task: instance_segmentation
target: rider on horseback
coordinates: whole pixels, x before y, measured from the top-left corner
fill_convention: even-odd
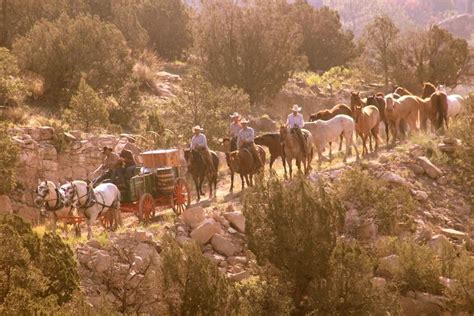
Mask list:
[[[243,149],[247,149],[252,155],[256,162],[255,170],[263,167],[263,163],[257,150],[254,142],[254,138],[255,134],[253,128],[249,127],[248,126],[249,121],[245,118],[240,121],[242,128],[238,133],[237,144],[239,151]]]
[[[203,160],[207,165],[209,169],[208,171],[212,174],[215,170],[214,169],[214,165],[212,157],[209,149],[207,144],[207,140],[206,136],[202,133],[203,129],[199,125],[192,128],[194,135],[192,138],[191,143],[191,150],[196,150],[201,156]]]
[[[235,112],[229,117],[232,119],[232,123],[230,125],[230,150],[231,152],[237,150],[237,141],[238,135],[242,127],[241,122],[240,124],[241,119],[240,115],[236,112]]]
[[[297,138],[303,152],[306,155],[307,152],[306,143],[303,135],[301,129],[304,125],[304,120],[303,116],[300,112],[302,108],[300,107],[296,104],[294,104],[292,108],[291,107],[292,113],[288,115],[287,119],[286,128],[290,128],[291,132],[297,135]]]

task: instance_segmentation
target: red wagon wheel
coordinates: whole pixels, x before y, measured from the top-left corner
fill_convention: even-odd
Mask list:
[[[178,215],[179,215],[190,205],[191,199],[189,188],[187,182],[182,178],[178,178],[175,182],[174,190],[172,200],[172,207],[174,212]]]
[[[146,223],[150,222],[155,215],[155,203],[154,199],[152,195],[148,193],[146,193],[141,196],[139,201],[138,218],[142,221]]]

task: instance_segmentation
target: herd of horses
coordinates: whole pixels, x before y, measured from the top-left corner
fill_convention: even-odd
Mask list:
[[[270,170],[278,157],[282,159],[285,176],[292,178],[292,163],[294,159],[298,170],[307,174],[311,169],[311,163],[316,149],[320,166],[323,160],[332,159],[332,142],[339,141],[339,152],[345,139],[346,149],[344,155],[344,163],[354,147],[357,160],[359,155],[354,136],[359,136],[362,140],[362,155],[378,151],[380,124],[384,123],[385,137],[388,146],[391,137],[392,145],[398,139],[421,128],[425,130],[430,126],[435,131],[444,127],[449,128],[448,119],[461,113],[463,98],[458,95],[449,95],[429,83],[425,83],[422,96],[416,96],[400,86],[392,93],[386,95],[379,93],[362,99],[359,92],[351,92],[350,105],[338,104],[330,109],[326,109],[310,115],[302,130],[305,142],[305,149],[301,145],[296,134],[282,124],[278,132],[264,134],[256,137],[255,142],[261,161],[265,163],[267,157],[263,146],[268,148],[270,155]],[[53,227],[55,228],[57,218],[62,215],[61,212],[69,212],[71,204],[83,211],[88,225],[88,237],[92,236],[92,227],[101,214],[107,213],[114,218],[114,223],[120,223],[120,192],[114,184],[106,183],[93,187],[88,183],[80,180],[69,182],[59,187],[50,181],[40,181],[36,193],[35,203],[53,213]],[[256,168],[257,162],[250,151],[246,149],[231,151],[231,139],[225,138],[222,142],[231,177],[230,191],[233,192],[235,172],[240,175],[242,188],[253,185],[253,177],[262,171],[264,166]],[[212,169],[208,167],[199,153],[188,149],[184,152],[189,172],[195,184],[197,202],[203,194],[203,182],[208,179],[209,198],[216,197],[219,163],[217,152],[211,152],[214,165]],[[329,145],[329,159],[322,154]]]
[[[359,92],[351,92],[350,104],[338,104],[329,109],[325,109],[310,115],[302,130],[305,140],[306,150],[302,149],[296,135],[283,124],[278,132],[263,134],[255,138],[255,143],[263,161],[265,162],[265,152],[263,147],[267,147],[270,154],[270,170],[278,157],[282,159],[285,176],[292,178],[293,160],[298,170],[308,174],[315,151],[318,155],[318,166],[324,161],[332,158],[332,143],[339,140],[339,151],[341,151],[344,139],[346,146],[343,159],[344,163],[354,147],[356,159],[360,158],[355,139],[358,135],[362,141],[362,156],[377,151],[381,140],[380,133],[380,127],[383,122],[386,144],[394,145],[396,141],[419,129],[426,130],[430,127],[434,131],[444,128],[449,129],[448,119],[461,113],[463,98],[459,95],[447,95],[442,89],[442,85],[438,90],[432,83],[424,83],[422,95],[418,96],[399,86],[391,93],[386,95],[379,93],[362,98]],[[256,163],[254,158],[248,150],[230,151],[230,139],[225,137],[222,141],[231,177],[230,192],[234,187],[234,173],[240,174],[242,188],[253,185],[253,176],[262,170],[254,167]],[[199,160],[199,156],[194,159],[187,159],[191,174],[195,180],[198,199],[203,195],[202,184],[206,176],[205,166]],[[218,162],[217,155],[213,152],[215,163],[215,174],[209,178],[209,187],[213,186],[214,190],[210,189],[210,197],[215,196],[217,177]],[[329,159],[322,154],[329,146]]]

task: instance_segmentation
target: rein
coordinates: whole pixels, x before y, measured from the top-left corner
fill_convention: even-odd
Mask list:
[[[43,201],[43,202],[41,206],[45,208],[48,211],[52,212],[56,211],[60,209],[64,206],[60,198],[59,191],[56,187],[55,189],[56,195],[56,199],[46,199],[46,197],[49,193],[49,189],[48,188],[48,193],[44,196],[42,196],[37,193],[37,197],[38,195]],[[52,208],[48,203],[52,201],[55,201],[55,204]]]

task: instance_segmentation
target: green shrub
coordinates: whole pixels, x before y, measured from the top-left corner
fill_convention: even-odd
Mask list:
[[[88,132],[95,128],[105,127],[109,124],[107,108],[106,108],[105,103],[93,89],[93,88],[88,85],[84,78],[82,78],[79,84],[76,94],[72,97],[68,108],[64,112],[64,118],[71,126],[81,128]]]
[[[21,77],[16,57],[6,48],[0,46],[0,106],[4,105],[7,101],[10,102],[12,101],[18,104],[22,102],[24,98],[28,93],[27,85]]]
[[[399,257],[399,267],[395,270],[394,281],[398,286],[400,293],[404,294],[410,291],[416,291],[427,292],[435,294],[441,294],[442,288],[439,278],[441,275],[441,265],[439,260],[431,249],[426,246],[421,246],[412,241],[403,241],[398,245],[396,253]]]
[[[32,231],[31,226],[15,215],[5,215],[0,217],[0,238],[2,242],[0,252],[0,300],[0,315],[16,315],[49,314],[58,309],[59,305],[66,303],[72,298],[72,293],[78,289],[79,279],[72,251],[59,237],[51,234],[46,234],[40,239],[37,234]]]
[[[373,274],[373,260],[357,242],[353,240],[338,239],[337,244],[332,254],[330,262],[330,272],[327,280],[324,280],[324,286],[319,288],[317,286],[310,294],[310,303],[314,314],[319,315],[378,315],[389,314],[398,312],[398,296],[395,289],[387,284],[384,289],[380,289],[373,286],[372,282]]]
[[[52,21],[43,20],[35,24],[25,36],[18,37],[12,47],[22,69],[31,71],[42,76],[45,81],[45,91],[56,95],[64,96],[67,100],[79,83],[82,77],[86,77],[88,82],[94,90],[103,92],[108,95],[120,89],[131,73],[132,64],[125,38],[115,25],[102,21],[97,17],[82,15],[71,18],[64,14],[59,19]]]
[[[469,191],[471,204],[474,203],[474,141],[473,137],[474,131],[474,93],[472,93],[466,97],[463,106],[465,110],[464,114],[450,120],[450,130],[446,133],[450,136],[461,139],[462,147],[458,150],[456,155],[452,162],[453,164],[453,172],[455,175],[455,179],[456,183]]]
[[[173,238],[169,236],[165,236],[163,248],[161,255],[162,260],[163,288],[164,301],[168,309],[169,314],[174,315],[220,315],[225,314],[230,297],[230,288],[227,281],[224,276],[220,274],[218,267],[202,254],[200,247],[194,243],[187,243],[181,248]]]
[[[285,293],[283,284],[275,277],[266,276],[264,272],[262,271],[261,275],[243,280],[234,284],[233,293],[232,311],[232,315],[289,315],[292,309],[291,301],[287,293]]]
[[[0,123],[0,195],[8,193],[15,188],[15,166],[19,156],[19,151],[18,147],[14,144],[9,135],[7,131],[9,127],[4,123]]]
[[[444,294],[449,298],[451,307],[454,313],[459,314],[463,313],[463,312],[471,315],[474,314],[474,256],[465,250],[463,250],[453,261],[452,277],[454,281],[451,286],[444,290]]]
[[[336,243],[336,231],[342,217],[344,210],[337,200],[330,197],[322,187],[316,187],[305,179],[300,178],[287,185],[272,176],[267,182],[259,184],[246,193],[244,205],[244,214],[246,218],[246,232],[249,248],[256,256],[260,264],[269,262],[282,271],[293,289],[292,295],[293,303],[298,310],[305,311],[303,299],[308,293],[308,289],[311,283],[327,277],[329,269],[331,255]]]
[[[417,205],[408,188],[401,186],[389,187],[389,184],[382,180],[372,178],[366,170],[354,169],[345,172],[335,184],[335,190],[336,194],[341,200],[353,203],[360,213],[369,216],[374,216],[379,232],[386,234],[392,234],[397,232],[397,227],[398,223],[409,220],[408,215],[414,211]]]

